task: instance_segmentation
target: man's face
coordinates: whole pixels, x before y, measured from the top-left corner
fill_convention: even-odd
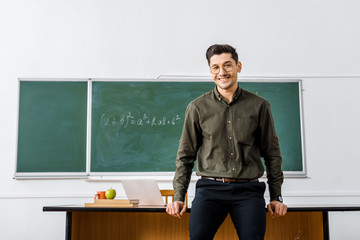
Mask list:
[[[234,59],[232,58],[231,53],[223,53],[219,55],[213,55],[210,59],[210,73],[214,81],[217,86],[219,91],[224,90],[236,90],[237,88],[237,84],[236,86],[238,74],[239,73],[241,72],[241,62],[236,63]]]

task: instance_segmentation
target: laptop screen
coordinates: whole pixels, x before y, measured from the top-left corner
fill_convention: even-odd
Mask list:
[[[158,205],[165,206],[164,201],[161,195],[159,187],[155,179],[142,179],[140,180],[123,180],[121,181],[126,194],[128,199],[139,199],[139,205]]]

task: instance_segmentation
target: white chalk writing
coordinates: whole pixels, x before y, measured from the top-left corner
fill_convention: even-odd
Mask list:
[[[148,115],[147,113],[143,113],[139,116],[135,116],[131,111],[127,113],[118,113],[114,114],[113,112],[110,116],[108,114],[104,113],[101,118],[101,125],[105,127],[118,127],[127,128],[131,126],[148,126],[152,127],[157,126],[175,126],[181,119],[180,115],[176,114],[175,116],[161,116],[161,117],[153,115]]]

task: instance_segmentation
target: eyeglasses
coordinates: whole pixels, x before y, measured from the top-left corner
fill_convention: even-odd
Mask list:
[[[211,67],[210,66],[210,71],[214,74],[215,74],[219,73],[221,68],[222,68],[227,72],[229,72],[233,70],[233,64],[231,63],[227,63],[225,64],[221,67],[217,65],[215,65]]]

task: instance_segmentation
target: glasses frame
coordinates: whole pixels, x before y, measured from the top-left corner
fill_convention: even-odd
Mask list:
[[[216,66],[211,66],[210,69],[211,73],[216,74],[218,74],[219,73],[221,68],[226,72],[231,72],[233,70],[234,66],[235,65],[231,62],[228,62],[226,63],[222,66],[214,65]]]

